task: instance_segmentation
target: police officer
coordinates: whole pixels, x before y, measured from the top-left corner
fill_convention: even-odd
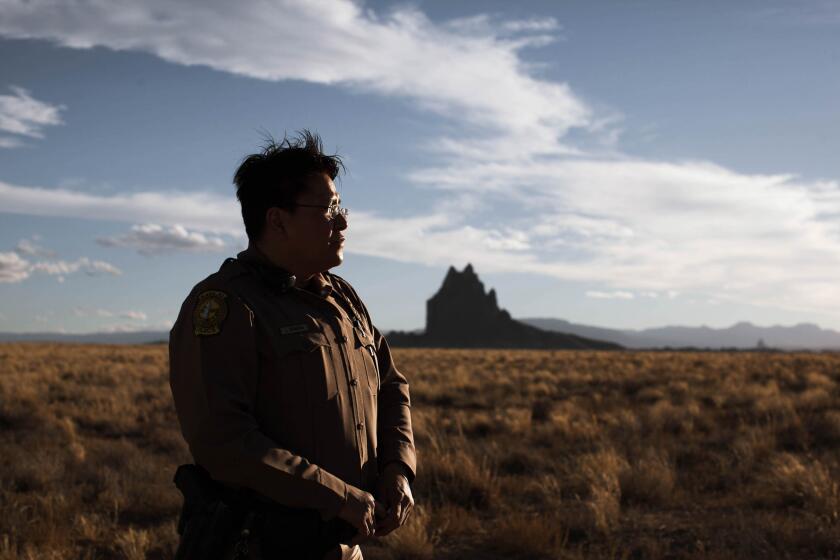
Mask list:
[[[255,515],[248,516],[252,558],[257,542],[263,558],[361,558],[358,541],[387,534],[404,524],[414,505],[410,487],[416,468],[408,383],[395,366],[387,342],[372,323],[366,308],[348,281],[327,271],[342,263],[348,217],[333,182],[343,166],[339,157],[324,155],[319,137],[305,130],[298,137],[268,144],[260,153],[247,156],[233,177],[250,245],[234,259],[227,259],[218,271],[197,284],[186,299],[170,335],[170,383],[181,429],[194,460],[229,495],[248,495]]]

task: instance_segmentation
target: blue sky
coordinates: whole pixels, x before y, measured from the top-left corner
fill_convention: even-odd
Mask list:
[[[764,325],[809,322],[840,329],[840,157],[840,34],[840,6],[835,2],[367,2],[98,2],[0,1],[0,331],[167,329],[190,288],[246,243],[230,179],[238,163],[261,144],[263,134],[310,128],[345,158],[348,170],[338,186],[351,212],[345,263],[336,271],[356,285],[381,329],[416,328],[424,324],[425,300],[437,289],[448,266],[471,263],[514,317],[552,316],[595,325],[635,328],[670,324],[726,326],[743,319]]]

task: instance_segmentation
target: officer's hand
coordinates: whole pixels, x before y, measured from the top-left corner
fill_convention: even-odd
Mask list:
[[[376,528],[375,517],[375,509],[376,503],[373,495],[348,484],[348,493],[346,501],[338,513],[338,517],[342,519],[357,529],[360,537],[368,537],[373,536]]]
[[[396,462],[388,465],[380,478],[377,490],[378,497],[383,501],[387,509],[385,516],[377,522],[375,536],[383,536],[402,526],[408,518],[414,506],[414,501],[408,480],[402,466]]]

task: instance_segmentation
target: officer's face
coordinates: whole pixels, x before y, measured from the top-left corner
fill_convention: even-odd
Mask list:
[[[329,219],[327,207],[340,201],[333,181],[325,174],[312,174],[306,178],[307,188],[296,198],[299,204],[312,206],[297,206],[287,221],[287,247],[304,269],[314,273],[327,271],[343,262],[344,237],[343,232],[347,227],[346,217],[339,215],[333,219]]]

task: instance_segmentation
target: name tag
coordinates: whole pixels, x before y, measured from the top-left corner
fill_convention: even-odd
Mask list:
[[[282,327],[280,329],[280,334],[285,335],[298,333],[305,332],[309,330],[309,325],[305,324],[299,324]]]

